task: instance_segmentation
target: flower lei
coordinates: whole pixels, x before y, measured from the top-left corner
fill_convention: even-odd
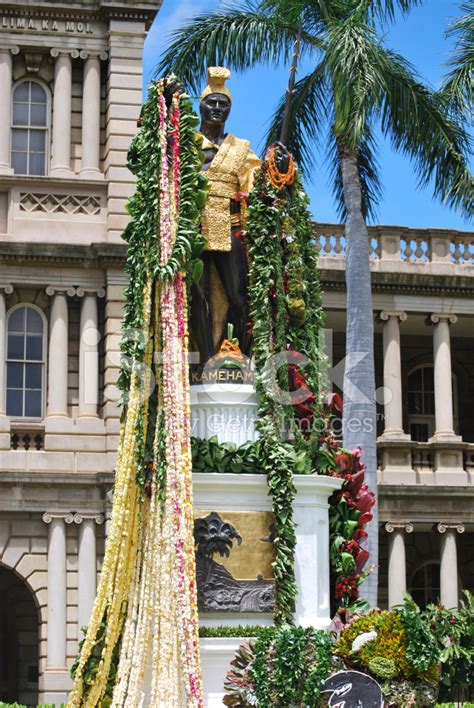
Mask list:
[[[271,146],[267,152],[267,164],[268,177],[274,187],[280,190],[286,186],[290,186],[294,184],[296,176],[296,165],[291,155],[288,155],[289,159],[287,171],[284,173],[280,172],[276,162],[276,155],[275,157],[276,150],[275,146]]]
[[[130,276],[124,325],[124,359],[121,380],[126,406],[120,437],[111,525],[95,604],[75,672],[69,706],[103,706],[113,669],[117,677],[111,698],[109,694],[106,703],[115,707],[148,705],[197,708],[203,705],[199,649],[192,506],[192,464],[190,438],[186,267],[192,271],[193,261],[203,244],[199,241],[199,201],[205,186],[200,174],[201,154],[193,133],[197,122],[190,101],[173,82],[163,80],[152,85],[143,115],[142,128],[130,151],[130,167],[138,174],[137,191],[128,204],[132,219],[125,235],[129,243],[127,270]],[[97,669],[88,681],[87,669],[94,652],[100,651]],[[172,96],[165,96],[168,85],[172,85]],[[118,652],[118,667],[111,665]]]

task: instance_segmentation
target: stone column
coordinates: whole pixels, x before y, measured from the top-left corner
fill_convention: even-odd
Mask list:
[[[100,60],[107,60],[107,53],[93,54],[82,50],[80,55],[84,62],[83,89],[82,130],[82,162],[80,176],[85,179],[103,179],[103,175],[100,170],[100,109],[101,75]]]
[[[67,655],[67,641],[66,622],[67,593],[66,556],[66,524],[73,523],[73,514],[51,512],[45,512],[42,520],[49,525],[48,542],[47,577],[48,601],[47,613],[48,619],[47,668],[60,671],[65,670]]]
[[[12,174],[13,170],[11,166],[11,144],[12,100],[12,54],[16,55],[20,52],[18,46],[0,48],[0,93],[1,97],[0,106],[0,174]]]
[[[68,312],[67,295],[75,295],[75,290],[57,290],[49,285],[46,289],[47,296],[53,297],[50,316],[50,329],[48,371],[48,396],[47,417],[54,417],[61,416],[65,418],[68,414],[67,400],[68,388]]]
[[[389,536],[388,580],[389,604],[390,608],[396,605],[403,604],[406,590],[406,565],[405,542],[405,533],[413,533],[413,525],[410,523],[395,523],[389,522],[384,526]]]
[[[455,314],[440,314],[436,313],[430,315],[429,322],[433,324],[434,373],[435,405],[436,430],[433,441],[448,439],[460,440],[454,433],[451,353],[449,325],[458,321]]]
[[[383,330],[384,374],[385,400],[384,406],[385,420],[384,438],[408,440],[410,436],[405,434],[403,430],[401,358],[399,323],[407,320],[407,313],[396,311],[381,311],[380,320],[384,323]]]
[[[98,313],[97,298],[105,296],[105,291],[101,289],[97,292],[85,292],[81,289],[77,289],[77,294],[82,298],[80,322],[79,374],[79,418],[97,418],[98,397],[99,393],[99,357],[98,346],[100,339],[100,334],[98,328]]]
[[[53,48],[50,54],[56,59],[55,66],[53,109],[52,155],[50,175],[67,178],[74,176],[71,167],[71,125],[72,91],[72,58],[77,58],[79,54],[78,50],[70,51]]]
[[[91,612],[95,597],[96,591],[97,567],[96,534],[96,524],[103,524],[104,518],[102,514],[89,515],[80,513],[74,515],[74,522],[79,525],[78,558],[78,641],[82,638],[81,628],[89,624]]]
[[[463,533],[465,529],[463,524],[450,525],[450,524],[439,523],[436,528],[441,535],[440,540],[440,602],[447,608],[454,608],[458,606],[459,595],[458,580],[458,569],[456,539],[456,533]]]
[[[0,450],[10,450],[10,419],[6,417],[6,382],[5,378],[6,368],[6,296],[12,293],[13,289],[12,285],[0,285]]]
[[[6,412],[6,384],[5,377],[6,365],[5,367],[6,359],[6,295],[12,294],[13,290],[12,285],[0,285],[0,417],[5,416]]]

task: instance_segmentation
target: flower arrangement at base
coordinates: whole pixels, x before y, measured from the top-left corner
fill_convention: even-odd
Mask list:
[[[358,670],[371,675],[381,686],[386,706],[393,708],[421,708],[434,705],[437,697],[440,674],[439,662],[440,656],[432,637],[425,635],[423,627],[415,628],[412,623],[411,629],[401,607],[401,611],[384,611],[376,609],[363,616],[354,616],[343,628],[334,646],[334,654],[343,660],[345,668]],[[427,643],[422,657],[416,655],[417,643],[414,638],[415,631],[422,633]]]
[[[116,708],[143,705],[197,708],[203,705],[199,650],[192,503],[192,471],[189,400],[187,291],[203,242],[199,234],[199,211],[207,183],[200,173],[203,158],[195,136],[196,118],[189,98],[181,90],[174,77],[152,84],[142,115],[141,129],[130,148],[129,167],[137,176],[137,189],[128,206],[131,218],[124,236],[128,243],[126,270],[131,278],[126,293],[122,369],[119,383],[122,390],[124,407],[116,467],[112,517],[98,590],[87,632],[73,670],[74,682],[68,707],[112,706]]]

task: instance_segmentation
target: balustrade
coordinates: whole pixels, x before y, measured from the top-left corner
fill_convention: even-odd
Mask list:
[[[380,261],[398,261],[404,264],[426,265],[432,263],[444,263],[452,265],[474,265],[474,236],[472,232],[453,232],[441,230],[415,230],[392,227],[375,226],[369,228],[369,252],[370,258]],[[315,239],[315,245],[321,258],[345,258],[347,245],[343,226],[336,224],[320,224],[316,223],[314,227]],[[383,242],[384,237],[390,244],[389,248],[383,248]]]
[[[436,471],[436,461],[435,457],[436,453],[439,449],[439,443],[423,443],[406,440],[408,441],[399,440],[396,445],[391,441],[380,439],[378,445],[378,466],[380,470],[386,470],[390,468],[392,459],[398,462],[401,457],[400,451],[406,451],[407,467],[407,471],[409,471],[409,465],[414,472],[433,473]],[[462,469],[466,472],[474,472],[474,443],[462,443]],[[447,446],[449,449],[449,442]]]
[[[15,430],[11,435],[11,449],[14,450],[41,451],[44,447],[44,432],[32,430]]]

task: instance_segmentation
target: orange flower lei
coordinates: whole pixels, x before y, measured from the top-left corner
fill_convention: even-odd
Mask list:
[[[292,185],[295,182],[296,166],[291,154],[289,154],[289,163],[287,172],[285,173],[280,172],[276,163],[275,156],[276,151],[275,146],[271,146],[268,151],[267,155],[268,167],[267,169],[269,178],[273,186],[279,190],[283,189],[283,187]]]

